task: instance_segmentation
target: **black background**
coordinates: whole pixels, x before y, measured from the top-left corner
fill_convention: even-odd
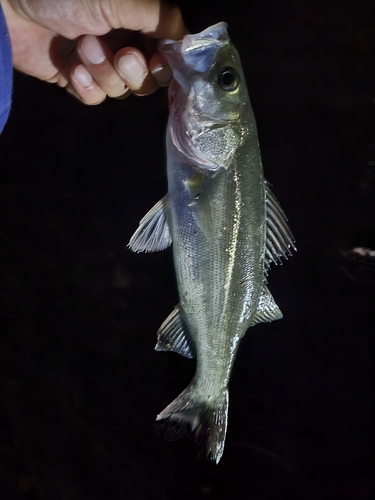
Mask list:
[[[166,191],[164,132],[168,112],[165,89],[149,97],[107,101],[98,107],[85,107],[59,88],[16,74],[12,113],[0,141],[0,496],[5,499],[190,499],[374,499],[373,471],[374,363],[374,259],[357,257],[350,250],[359,246],[375,248],[374,95],[374,5],[368,1],[199,1],[180,2],[189,29],[194,33],[222,20],[228,21],[231,36],[240,53],[257,122],[265,172],[290,221],[299,251],[291,260],[271,271],[268,284],[284,314],[284,320],[254,327],[242,341],[230,383],[229,427],[224,455],[218,466],[197,459],[197,447],[190,440],[168,443],[154,435],[154,417],[190,382],[195,364],[174,354],[153,352],[156,330],[178,301],[170,250],[150,255],[130,253],[125,246],[142,216]]]

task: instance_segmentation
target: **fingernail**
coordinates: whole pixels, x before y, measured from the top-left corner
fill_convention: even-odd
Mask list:
[[[118,63],[118,68],[122,75],[132,86],[139,87],[141,86],[147,74],[147,71],[139,57],[133,53],[129,53],[121,58]]]
[[[77,82],[84,88],[87,88],[91,86],[93,80],[92,77],[85,67],[81,65],[78,65],[74,72],[74,77]]]
[[[103,48],[97,38],[93,36],[87,36],[82,39],[81,50],[82,52],[89,62],[95,65],[102,63],[106,58]]]
[[[151,72],[156,79],[159,84],[159,85],[166,86],[168,85],[172,77],[172,71],[170,67],[169,66],[165,66],[163,67],[161,66],[156,68]]]

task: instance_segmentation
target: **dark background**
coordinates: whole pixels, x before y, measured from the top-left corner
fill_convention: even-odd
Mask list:
[[[179,2],[191,32],[199,31],[223,19],[228,22],[231,36],[240,53],[258,125],[265,173],[289,218],[297,241],[298,255],[270,272],[269,287],[285,315],[282,321],[257,326],[243,339],[231,378],[229,424],[224,456],[218,466],[197,459],[197,446],[188,440],[168,443],[154,435],[154,417],[188,384],[194,372],[194,362],[173,354],[153,352],[156,330],[178,300],[170,250],[152,255],[130,253],[125,247],[140,218],[166,191],[164,132],[167,116],[166,90],[149,97],[109,100],[97,107],[85,107],[60,89],[16,74],[12,114],[0,140],[0,498],[5,499],[77,500],[242,498],[261,499],[364,499],[374,499],[373,471],[374,399],[373,375],[375,259],[358,257],[350,250],[361,245],[375,249],[374,5],[369,1],[211,1]]]

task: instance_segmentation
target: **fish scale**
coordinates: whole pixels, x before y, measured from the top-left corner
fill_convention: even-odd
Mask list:
[[[255,122],[238,54],[229,39],[226,23],[220,23],[194,35],[186,35],[182,41],[164,40],[159,49],[172,69],[174,78],[169,93],[170,112],[166,137],[168,194],[146,214],[130,241],[129,247],[135,252],[163,250],[173,242],[173,254],[180,302],[164,322],[157,333],[158,340],[156,350],[173,351],[187,357],[197,356],[196,372],[189,386],[156,417],[176,431],[176,426],[205,438],[207,456],[217,463],[223,454],[228,418],[228,384],[239,342],[250,326],[263,322],[280,319],[282,314],[265,284],[270,263],[278,263],[295,249],[294,240],[284,214],[264,178]],[[184,432],[175,432],[177,438]]]

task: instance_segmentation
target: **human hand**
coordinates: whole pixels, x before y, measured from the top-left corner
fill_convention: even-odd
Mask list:
[[[3,0],[2,5],[7,22],[12,44],[13,62],[16,69],[45,81],[57,84],[87,104],[98,104],[108,97],[124,97],[132,92],[138,95],[147,95],[153,92],[160,86],[167,86],[171,76],[171,71],[166,62],[156,50],[156,40],[165,38],[180,39],[186,32],[179,9],[164,3],[160,0],[49,0]],[[152,57],[147,60],[145,54]]]

